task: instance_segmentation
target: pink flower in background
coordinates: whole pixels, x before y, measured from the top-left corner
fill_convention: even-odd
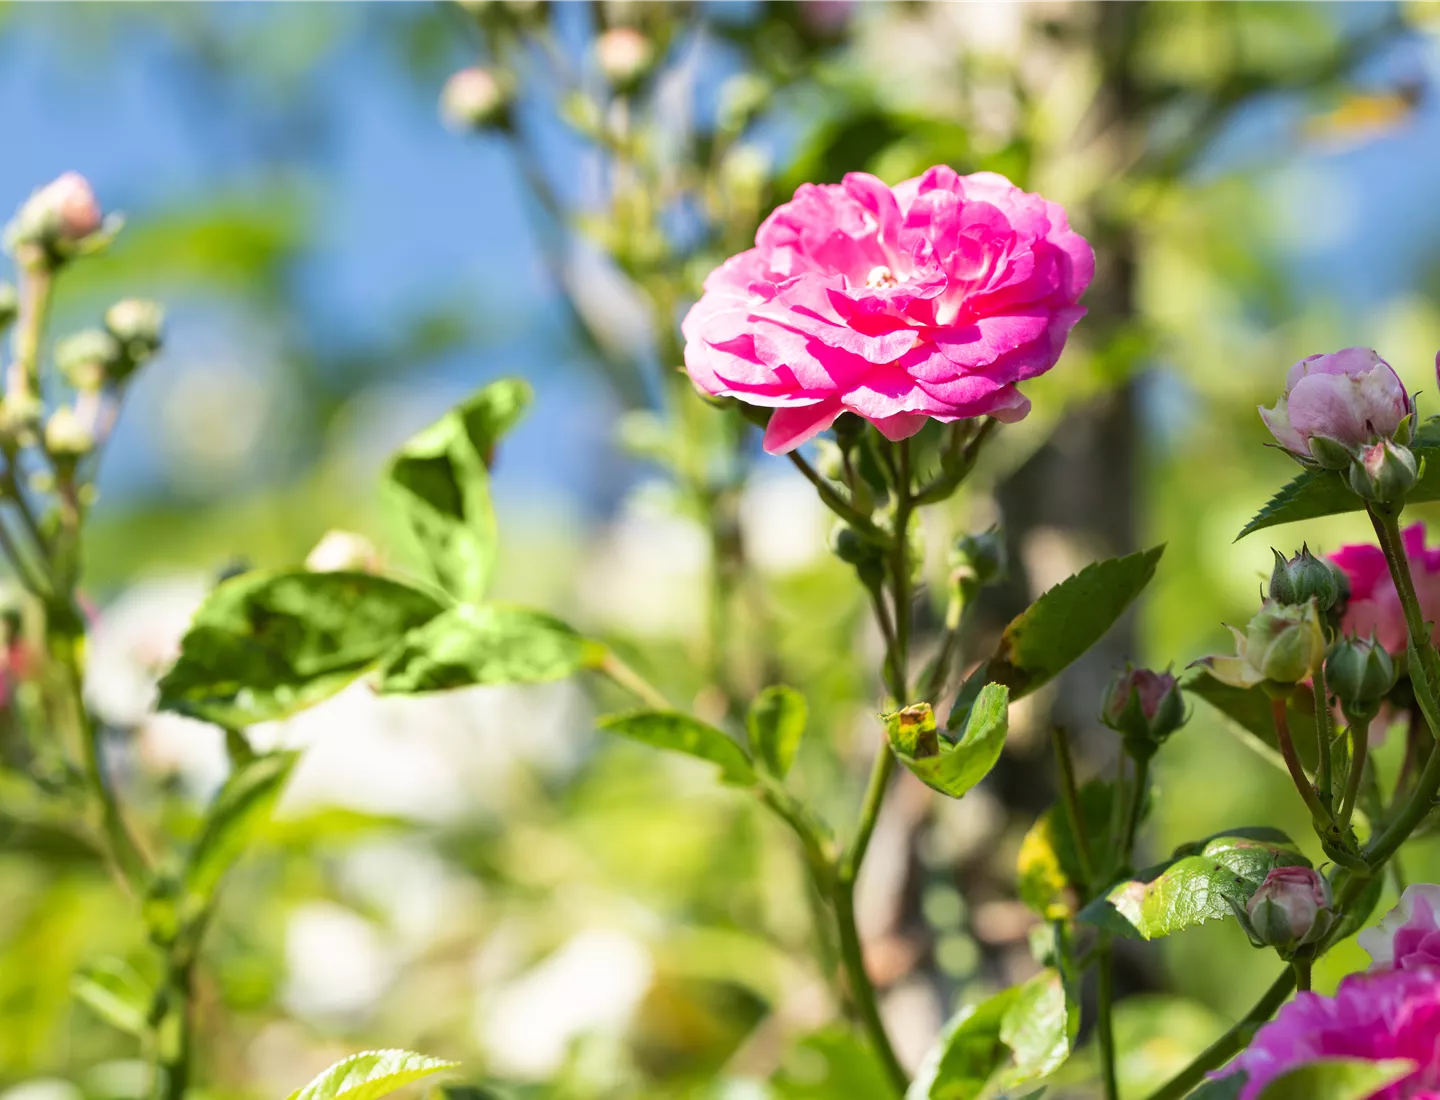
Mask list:
[[[1351,593],[1341,627],[1344,633],[1367,638],[1373,631],[1378,641],[1393,655],[1405,654],[1407,647],[1407,631],[1402,608],[1381,549],[1372,544],[1351,544],[1341,548],[1329,557],[1348,577]],[[1416,523],[1402,531],[1402,541],[1425,621],[1432,624],[1440,620],[1440,549],[1426,549],[1424,524]]]
[[[1417,1069],[1397,1082],[1374,1093],[1368,1100],[1440,1100],[1440,981],[1432,971],[1391,971],[1383,973],[1351,975],[1343,980],[1334,998],[1308,992],[1300,993],[1258,1032],[1251,1045],[1227,1067],[1227,1072],[1243,1071],[1248,1075],[1238,1100],[1254,1100],[1270,1081],[1299,1066],[1327,1057],[1371,1060],[1410,1059]]]
[[[787,452],[826,429],[847,409],[867,419],[893,441],[909,437],[931,417],[945,422],[988,415],[1004,420],[1022,419],[1030,406],[1015,385],[1050,369],[1059,358],[1069,331],[1086,311],[1076,304],[1093,277],[1094,255],[1087,241],[1069,228],[1064,209],[989,172],[962,177],[941,165],[892,189],[871,175],[852,172],[841,185],[801,185],[792,200],[776,209],[757,231],[755,248],[737,255],[709,275],[703,295],[684,320],[686,369],[700,390],[774,408],[763,444],[772,455]]]
[[[1396,907],[1385,916],[1379,925],[1361,932],[1357,941],[1372,957],[1372,970],[1386,969],[1411,970],[1429,967],[1440,968],[1440,885],[1416,884],[1407,887]],[[1440,982],[1440,969],[1434,979]]]
[[[1352,347],[1334,353],[1313,355],[1293,365],[1288,373],[1285,392],[1273,409],[1260,408],[1261,417],[1282,447],[1299,457],[1318,460],[1325,456],[1312,453],[1311,440],[1319,435],[1351,451],[1377,438],[1393,436],[1403,419],[1414,411],[1412,401],[1395,371],[1372,349]],[[1345,456],[1341,453],[1338,464],[1345,465]]]

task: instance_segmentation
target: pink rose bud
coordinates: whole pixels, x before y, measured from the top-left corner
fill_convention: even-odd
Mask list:
[[[1102,706],[1101,721],[1123,735],[1127,751],[1137,758],[1148,758],[1185,720],[1184,701],[1176,680],[1169,672],[1158,673],[1150,670],[1127,667],[1109,686]]]
[[[1359,943],[1373,958],[1371,970],[1419,970],[1425,968],[1440,968],[1440,885],[1416,884],[1406,888],[1397,906],[1382,919],[1379,925],[1361,932],[1357,938]]]
[[[454,129],[479,131],[495,126],[503,128],[508,124],[510,93],[506,82],[489,70],[472,66],[454,73],[447,81],[441,93],[440,105],[442,118]]]
[[[1253,935],[1261,943],[1285,950],[1319,939],[1329,928],[1331,921],[1331,894],[1329,884],[1322,875],[1308,867],[1290,866],[1272,870],[1247,904],[1246,909]]]
[[[649,73],[656,59],[654,45],[646,35],[632,27],[615,27],[601,34],[595,42],[595,57],[600,70],[611,83],[622,90],[632,88]]]
[[[1313,355],[1293,365],[1288,374],[1285,393],[1272,409],[1260,408],[1261,417],[1282,447],[1303,461],[1333,469],[1344,469],[1362,445],[1399,436],[1401,444],[1408,442],[1415,406],[1395,371],[1371,349],[1354,347],[1333,353]]]
[[[1401,501],[1418,480],[1419,465],[1412,451],[1402,444],[1385,439],[1362,447],[1350,465],[1348,478],[1351,489],[1364,499],[1384,503],[1396,503]]]
[[[5,243],[25,264],[42,259],[52,265],[74,256],[90,238],[96,238],[105,227],[100,208],[88,181],[78,173],[68,172],[32,193],[6,228]]]

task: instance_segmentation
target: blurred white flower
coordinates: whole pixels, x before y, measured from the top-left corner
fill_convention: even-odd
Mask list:
[[[675,513],[669,501],[643,489],[628,499],[619,517],[606,530],[590,554],[576,588],[588,618],[616,630],[646,637],[675,637],[692,633],[702,620],[704,585],[700,582],[709,559],[710,547],[704,531],[693,519]]]
[[[24,1081],[14,1085],[0,1093],[0,1100],[83,1100],[83,1094],[79,1087],[68,1081],[58,1078],[39,1077]]]
[[[760,570],[772,573],[794,572],[810,564],[825,551],[829,512],[819,500],[812,486],[797,474],[758,477],[747,485],[740,504],[740,515],[746,548],[751,559]]]
[[[385,914],[387,924],[406,955],[416,955],[432,943],[441,926],[448,903],[460,893],[445,865],[426,844],[417,840],[383,840],[358,846],[344,854],[340,875],[342,883],[367,905]]]
[[[91,708],[105,723],[123,727],[137,726],[152,712],[156,698],[156,681],[178,655],[180,641],[209,587],[201,577],[179,576],[140,581],[101,611],[89,639],[85,697]]]
[[[589,730],[587,704],[579,688],[568,682],[528,686],[465,689],[422,696],[379,696],[366,682],[357,682],[327,701],[286,720],[251,727],[250,738],[258,750],[283,747],[305,749],[281,800],[280,814],[294,814],[316,807],[334,806],[431,822],[453,821],[479,810],[499,811],[526,792],[521,778],[532,768],[550,776],[573,767]]]
[[[288,973],[282,998],[288,1011],[299,1017],[322,1023],[342,1023],[364,1014],[374,1006],[394,978],[398,968],[395,955],[377,928],[353,911],[330,902],[312,902],[297,908],[291,915],[286,932],[285,954]]]
[[[652,958],[643,944],[620,932],[602,929],[584,929],[532,969],[485,1000],[479,1023],[479,1039],[489,1052],[493,1069],[504,1075],[533,1080],[549,1078],[559,1069],[572,1043],[583,1036],[604,1033],[618,1035],[624,1031],[650,985],[653,972]]]
[[[178,775],[191,795],[201,802],[207,802],[225,781],[230,769],[223,732],[219,727],[180,715],[168,713],[152,713],[145,717],[136,729],[135,750],[141,765],[153,773]]]
[[[382,556],[373,543],[365,536],[352,532],[338,529],[327,532],[310,552],[305,561],[306,568],[315,572],[327,572],[350,571],[373,573],[379,572],[383,564]]]

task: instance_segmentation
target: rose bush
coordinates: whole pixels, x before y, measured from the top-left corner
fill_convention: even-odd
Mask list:
[[[683,321],[686,369],[704,392],[773,408],[763,445],[771,454],[789,451],[827,428],[846,410],[863,416],[893,441],[910,437],[930,418],[945,422],[985,415],[1008,421],[1025,417],[1030,405],[1016,385],[1055,366],[1071,328],[1086,312],[1078,303],[1094,273],[1094,255],[1086,240],[1070,228],[1063,208],[990,172],[962,176],[942,165],[892,188],[865,173],[850,173],[839,185],[804,185],[760,225],[753,248],[730,259],[708,276],[703,295]]]

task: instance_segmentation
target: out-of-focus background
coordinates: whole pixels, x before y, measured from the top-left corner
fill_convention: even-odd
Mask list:
[[[227,766],[218,730],[149,711],[153,685],[196,603],[222,569],[298,563],[329,528],[357,529],[403,558],[375,494],[379,470],[396,445],[488,379],[522,374],[539,398],[497,460],[502,596],[545,607],[622,646],[676,698],[723,716],[713,677],[716,555],[744,544],[738,634],[718,649],[743,688],[783,678],[812,699],[798,782],[843,829],[879,735],[878,651],[851,576],[826,551],[827,517],[791,466],[740,440],[737,469],[679,480],[659,462],[713,422],[674,385],[676,321],[704,274],[800,183],[867,169],[894,183],[936,163],[998,171],[1065,204],[1101,257],[1091,308],[1058,368],[1029,388],[1036,413],[993,448],[974,491],[927,519],[931,581],[942,578],[946,538],[1003,519],[1013,550],[1011,591],[995,595],[994,620],[1093,558],[1163,541],[1169,547],[1139,615],[1062,683],[1018,712],[1002,768],[962,802],[942,805],[906,777],[883,819],[860,896],[871,961],[903,1057],[915,1059],[956,1004],[1027,974],[1032,916],[1014,897],[1014,858],[1025,829],[1051,799],[1044,727],[1056,715],[1080,727],[1091,771],[1114,755],[1091,718],[1104,680],[1128,657],[1176,667],[1225,644],[1222,620],[1244,621],[1272,557],[1265,537],[1231,540],[1294,466],[1266,442],[1254,407],[1274,400],[1290,362],[1355,343],[1377,347],[1434,413],[1440,328],[1440,4],[762,3],[534,4],[11,5],[0,11],[0,208],[72,168],[131,221],[114,248],[63,282],[56,331],[79,328],[121,293],[155,296],[169,305],[168,347],[135,384],[104,467],[85,573],[99,616],[89,689],[138,804],[182,836]],[[468,1076],[508,1081],[519,1095],[839,1098],[871,1095],[876,1069],[837,1016],[790,839],[697,765],[600,739],[594,684],[565,684],[380,701],[362,685],[256,739],[309,746],[272,830],[229,885],[202,967],[199,1080],[210,1097],[284,1096],[341,1052],[393,1044],[462,1059]],[[71,973],[100,953],[148,958],[139,922],[83,848],[13,827],[0,850],[0,1085],[5,1100],[131,1098],[145,1085],[136,1050],[70,998]],[[1126,955],[1120,1021],[1125,1095],[1140,1097],[1246,1008],[1274,968],[1226,921]],[[1307,828],[1282,778],[1202,705],[1160,760],[1158,806],[1144,844],[1153,853],[1239,823]],[[506,126],[446,128],[436,105],[450,73],[481,64],[515,92]],[[1280,547],[1330,549],[1366,531],[1352,516],[1269,532]],[[632,80],[596,41],[619,26],[640,30],[655,56]],[[1412,880],[1440,874],[1440,854],[1422,840],[1406,863]],[[727,538],[694,505],[717,483]],[[1363,957],[1342,947],[1316,981],[1329,984]]]

